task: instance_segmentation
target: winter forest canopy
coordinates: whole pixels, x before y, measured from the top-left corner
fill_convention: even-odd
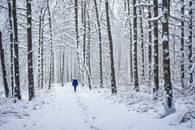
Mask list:
[[[193,122],[195,118],[195,0],[0,0],[0,106],[0,130],[1,128],[1,117],[5,111],[6,107],[13,106],[25,100],[30,103],[34,100],[39,100],[41,93],[53,93],[54,89],[59,86],[64,87],[74,79],[78,79],[80,91],[90,90],[97,94],[103,92],[102,96],[117,97],[117,102],[122,102],[134,106],[135,111],[142,110],[143,113],[156,109],[153,114],[159,115],[162,119],[173,114],[177,114],[177,121],[179,124]],[[162,108],[164,112],[160,112],[159,108]]]

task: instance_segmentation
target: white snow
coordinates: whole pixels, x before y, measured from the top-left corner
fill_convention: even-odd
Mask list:
[[[24,101],[19,102],[14,105],[18,106],[20,113],[24,110],[26,110],[26,116],[21,116],[22,118],[12,116],[8,115],[7,122],[4,114],[4,118],[1,113],[0,117],[0,130],[194,130],[195,127],[189,127],[185,124],[181,125],[170,123],[174,120],[175,116],[174,114],[162,119],[159,119],[157,115],[145,113],[139,113],[130,109],[125,103],[114,100],[119,98],[119,96],[110,96],[108,89],[97,89],[90,91],[86,88],[87,89],[79,87],[78,92],[74,93],[70,82],[63,87],[56,85],[49,94],[45,94],[40,97],[39,95],[36,96],[38,97],[28,104]],[[0,112],[5,111],[6,107],[3,104],[0,108]],[[6,121],[3,125],[2,121]]]

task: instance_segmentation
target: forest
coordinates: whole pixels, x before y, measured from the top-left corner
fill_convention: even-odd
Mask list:
[[[114,122],[120,122],[123,117],[120,113],[124,114],[119,107],[125,104],[129,111],[134,114],[158,116],[158,120],[166,120],[164,124],[158,125],[147,129],[163,129],[162,126],[167,125],[166,129],[171,130],[175,129],[180,130],[193,129],[195,121],[195,30],[195,0],[0,0],[0,130],[9,130],[13,127],[19,130],[25,130],[26,126],[21,128],[17,127],[18,123],[14,125],[9,124],[9,118],[27,118],[31,117],[30,109],[38,111],[38,105],[47,110],[47,105],[53,102],[63,113],[59,114],[61,120],[64,118],[60,116],[71,109],[76,110],[79,105],[81,113],[85,114],[86,121],[90,128],[80,127],[63,127],[63,129],[71,128],[74,130],[111,130],[127,130]],[[108,113],[115,117],[114,113],[119,112],[117,119],[111,119],[111,124],[107,127],[94,120],[98,120],[98,112],[102,114],[104,102],[99,99],[112,102],[114,106],[108,106],[108,109],[114,109]],[[71,83],[73,79],[78,80],[78,90],[75,95],[72,91]],[[64,104],[67,109],[61,107],[60,102],[63,102],[60,98],[68,102],[75,102],[68,107]],[[33,127],[27,129],[50,129],[49,124],[43,128]],[[134,122],[139,121],[133,125],[139,126],[140,119],[137,115]],[[49,113],[55,112],[58,119],[57,109],[52,108]],[[143,128],[129,127],[128,129],[142,130]],[[81,117],[73,112],[69,116]],[[102,119],[106,122],[107,118],[102,115]],[[90,117],[95,112],[97,116]],[[57,96],[53,99],[52,100],[52,96]],[[45,118],[50,116],[46,114]],[[97,96],[95,100],[93,96]],[[171,124],[167,119],[171,120]],[[133,118],[127,119],[134,120]],[[58,128],[52,127],[57,130]]]

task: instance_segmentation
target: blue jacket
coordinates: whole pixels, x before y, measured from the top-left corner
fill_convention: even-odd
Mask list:
[[[72,82],[72,86],[74,86],[74,87],[78,86],[78,81],[75,79],[73,79]]]

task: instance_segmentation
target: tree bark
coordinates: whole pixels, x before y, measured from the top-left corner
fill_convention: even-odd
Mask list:
[[[87,31],[86,26],[86,1],[83,1],[83,26],[84,30],[83,37],[83,61],[85,65],[86,58],[85,54],[86,56],[86,29]]]
[[[31,0],[27,0],[27,42],[28,46],[27,44],[28,48],[28,85],[29,97],[29,101],[33,99],[32,98],[34,97],[34,83],[33,68],[33,58],[32,43],[32,21],[31,6],[31,2],[32,2]]]
[[[137,44],[138,46],[137,41],[137,10],[135,4],[136,6],[136,0],[133,0],[133,37],[134,49],[133,47],[134,54],[134,58],[133,56],[134,60],[134,71],[133,69],[134,73],[134,89],[137,91],[139,91],[139,83],[138,74],[138,70],[137,55]]]
[[[79,70],[82,70],[81,69],[81,65],[80,60],[79,56],[80,58],[79,54],[80,56],[79,51],[79,35],[78,20],[78,1],[76,0],[74,2],[75,6],[74,4],[75,16],[75,31],[76,35],[75,33],[76,39],[76,50],[77,58],[79,66]],[[79,73],[80,79],[81,77],[82,74],[80,73],[81,71]]]
[[[12,8],[13,24],[13,35],[14,51],[14,61],[15,77],[15,97],[19,99],[20,101],[21,97],[20,86],[20,82],[19,67],[19,56],[18,52],[19,54],[18,49],[18,32],[17,21],[16,0],[12,0]]]
[[[41,88],[41,39],[42,37],[41,36],[42,32],[41,34],[42,20],[41,22],[42,16],[42,8],[40,9],[39,20],[39,41],[38,54],[38,88]]]
[[[78,51],[79,43],[79,38],[78,25],[78,2],[79,1],[75,0],[75,8],[74,6],[75,14],[75,26],[76,40],[76,45]]]
[[[100,63],[99,61],[100,71],[100,88],[104,87],[103,86],[103,72],[102,61],[103,57],[102,52],[102,41],[101,30],[101,26],[99,16],[98,9],[97,0],[94,0],[94,3],[96,15],[98,30],[98,32],[99,36],[98,34],[99,38],[99,48],[100,54],[99,52],[100,56],[99,55],[100,59]]]
[[[192,56],[192,44],[193,30],[193,9],[192,8],[193,4],[192,0],[190,0],[189,3],[189,18],[190,16],[189,23],[189,33],[188,40],[188,44],[189,56],[188,54],[189,66],[188,68],[189,72],[189,84],[191,85],[193,82],[193,78],[192,63],[193,65]]]
[[[86,29],[87,31],[86,26],[86,1],[82,1],[83,5],[82,3],[83,7],[82,5],[83,10],[82,8],[83,13],[82,11],[83,16],[82,14],[83,20],[83,26],[84,30],[83,35],[83,65],[85,68],[86,58]],[[85,78],[86,74],[85,76],[85,70],[83,70],[82,72],[82,76],[83,80],[82,78],[83,87],[84,86],[86,77]]]
[[[181,0],[181,45],[180,49],[181,53],[181,85],[184,89],[185,83],[185,77],[184,66],[185,68],[184,63],[184,58],[185,60],[184,53],[184,39],[185,35],[184,32],[185,34],[184,29],[184,19],[185,21],[184,15],[184,11],[185,5],[184,4],[184,0]]]
[[[11,95],[9,95],[10,91],[8,85],[7,79],[7,75],[5,61],[4,50],[2,44],[2,34],[0,30],[0,53],[1,63],[3,76],[3,80],[5,93],[5,95],[7,98]]]
[[[148,83],[151,88],[152,84],[151,86],[152,74],[152,67],[151,69],[152,63],[152,25],[150,19],[148,22],[148,30],[149,28],[148,35],[149,42],[148,45],[148,69],[149,73],[148,71],[149,76]],[[151,12],[151,8],[149,5],[148,10],[148,18],[149,20],[152,16]],[[150,4],[150,1],[149,2]]]
[[[91,50],[91,34],[90,36],[91,32],[90,21],[89,11],[87,11],[88,20],[87,24],[88,22],[88,37],[87,52],[87,56],[86,60],[87,58],[87,63],[85,64],[87,64],[90,76],[88,76],[88,82],[89,88],[92,88],[91,81],[91,62],[90,58]]]
[[[51,85],[54,81],[54,61],[53,56],[54,58],[53,54],[54,56],[53,51],[53,39],[52,28],[51,13],[49,4],[49,0],[47,0],[47,8],[49,17],[48,21],[49,19],[49,25],[50,39],[50,70],[49,74],[50,72],[49,77],[49,89],[51,89]]]
[[[129,29],[130,41],[129,40],[130,44],[129,42],[130,52],[130,80],[132,84],[133,81],[133,60],[132,47],[133,43],[132,38],[132,26],[131,21],[130,17],[131,19],[130,10],[130,2],[131,1],[127,0],[128,9],[129,23],[129,27],[130,31]]]
[[[11,75],[11,94],[13,98],[14,96],[14,65],[13,50],[14,52],[13,48],[14,50],[13,45],[13,26],[12,21],[13,23],[12,18],[12,13],[11,0],[7,0],[8,6],[8,12],[9,18],[8,16],[9,22],[9,27],[10,41],[10,57],[11,69],[10,67]]]
[[[62,87],[64,87],[64,61],[65,55],[64,57],[64,52],[63,50],[62,59],[62,64],[61,75],[61,79]]]
[[[40,39],[41,37],[40,42],[40,64],[41,70],[40,68],[41,72],[40,70],[41,74],[40,73],[41,78],[41,87],[43,90],[44,82],[44,57],[43,59],[44,51],[43,53],[44,49],[44,44],[43,46],[44,42],[43,39],[44,31],[44,27],[43,29],[44,25],[43,27],[44,23],[44,14],[42,15],[41,13],[41,23],[42,27],[41,25],[41,30]]]
[[[169,114],[176,110],[173,108],[172,93],[173,93],[172,88],[171,76],[170,65],[169,47],[169,22],[170,6],[170,1],[168,0],[163,0],[162,2],[163,6],[162,9],[163,13],[163,17],[164,21],[162,23],[162,38],[163,54],[163,68],[164,80],[164,84],[165,98],[164,107],[167,115],[168,114]]]
[[[142,11],[142,7],[138,7],[141,8],[139,10],[140,24],[140,28],[141,42],[141,48],[142,62],[142,74],[141,72],[142,76],[142,83],[146,82],[145,81],[145,66],[144,51],[144,39],[143,24]],[[140,0],[139,0],[139,4],[140,2]]]
[[[159,49],[158,42],[159,44],[158,37],[158,20],[155,20],[154,23],[154,81],[153,96],[155,97],[152,97],[156,100],[158,97],[159,81],[159,60],[158,62],[159,58]],[[155,19],[157,16],[158,18],[159,13],[158,12],[158,2],[157,0],[153,0],[154,6],[153,8],[154,14]]]
[[[113,50],[113,43],[112,38],[111,27],[110,22],[109,9],[109,5],[108,0],[105,0],[106,15],[107,23],[107,29],[109,42],[110,48],[110,56],[111,70],[111,90],[112,94],[116,94],[117,92],[116,82],[115,75],[114,59]]]

